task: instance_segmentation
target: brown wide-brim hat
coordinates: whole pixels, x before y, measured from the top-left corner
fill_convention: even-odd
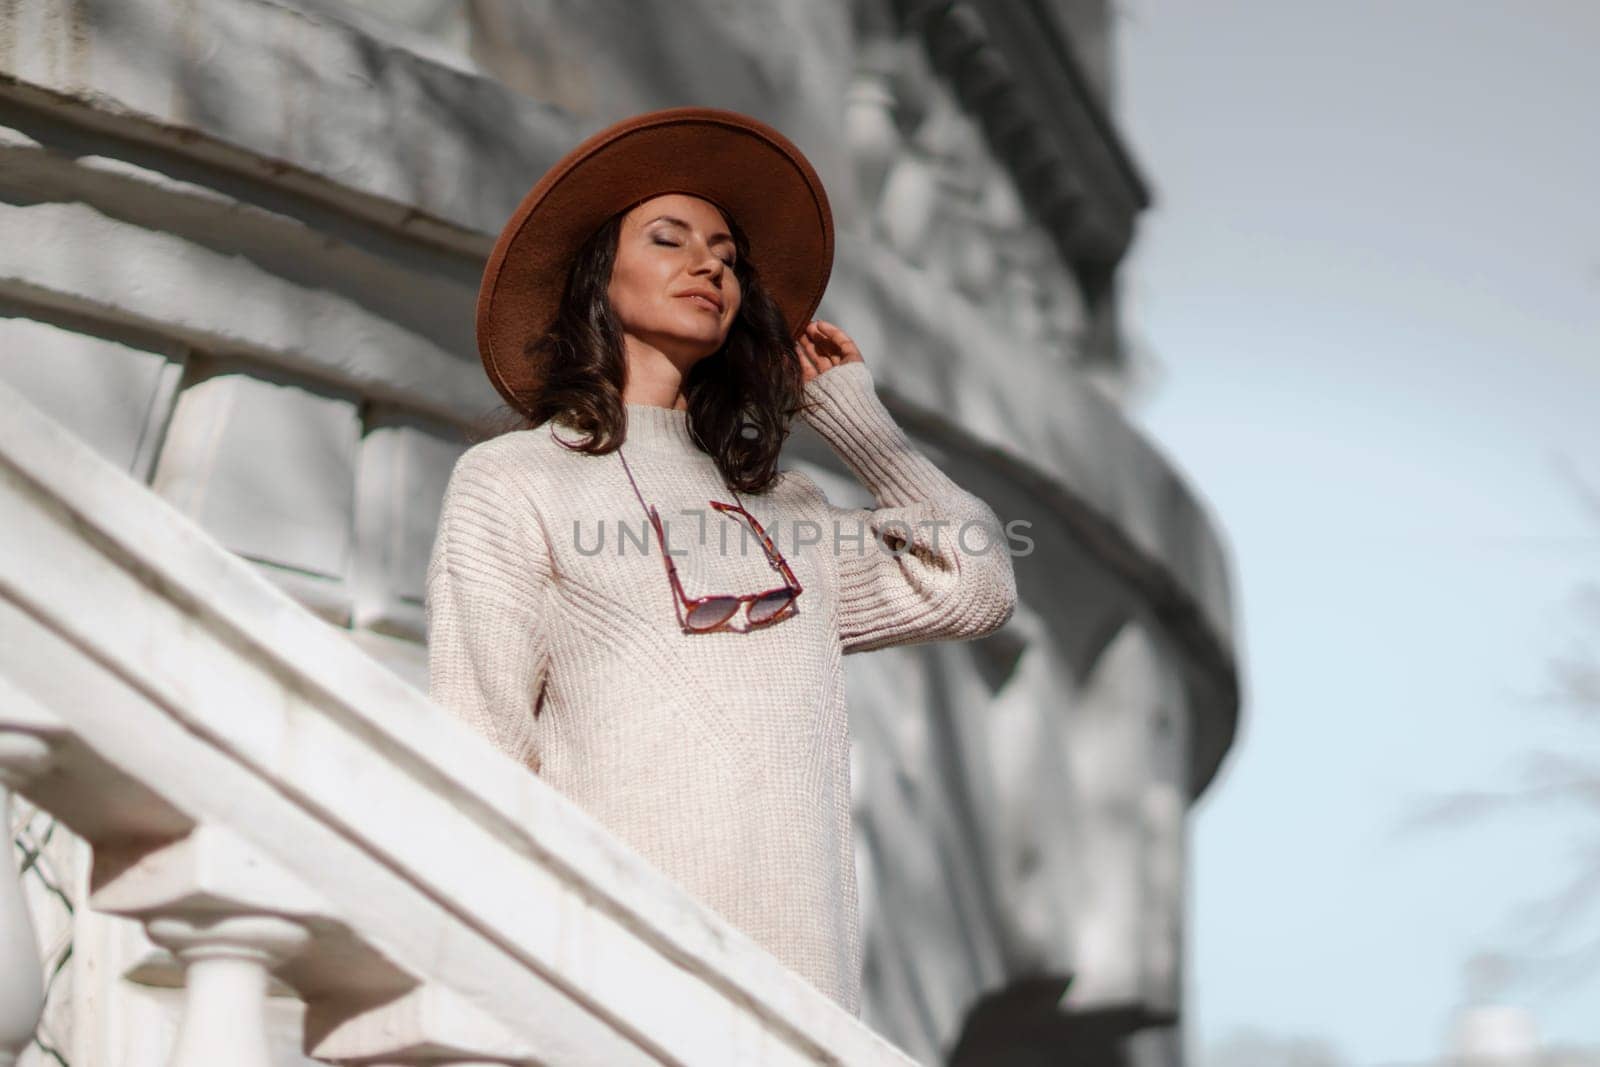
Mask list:
[[[781,310],[793,336],[797,339],[819,304],[831,272],[834,250],[833,217],[823,184],[801,150],[771,126],[732,110],[681,106],[634,116],[593,134],[558,161],[530,191],[508,221],[489,258],[479,292],[475,331],[488,378],[513,407],[523,411],[540,384],[525,350],[529,340],[543,335],[555,319],[572,259],[584,242],[613,215],[660,194],[685,193],[711,201],[745,231],[762,284]]]

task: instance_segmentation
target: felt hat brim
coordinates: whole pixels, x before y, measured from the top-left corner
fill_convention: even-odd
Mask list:
[[[615,214],[660,194],[684,193],[710,200],[744,230],[763,285],[778,305],[793,336],[798,337],[819,304],[831,272],[834,250],[833,215],[821,180],[800,150],[773,127],[738,112],[712,108],[680,107],[649,112],[623,120],[588,137],[556,163],[528,193],[505,226],[487,262],[478,297],[476,335],[485,370],[500,394],[520,411],[540,385],[525,352],[529,340],[543,335],[555,319],[573,256],[594,231]]]

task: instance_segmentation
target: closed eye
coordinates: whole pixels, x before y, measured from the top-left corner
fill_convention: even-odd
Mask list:
[[[655,238],[652,243],[674,247],[678,247],[678,243],[676,242],[659,238]],[[725,265],[731,268],[735,266],[735,261],[731,258],[723,258],[722,261]]]

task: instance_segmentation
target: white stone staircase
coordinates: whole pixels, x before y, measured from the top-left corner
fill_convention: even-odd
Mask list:
[[[136,921],[171,954],[146,965],[187,986],[171,1063],[259,1067],[273,1062],[263,1020],[274,988],[304,1001],[303,1052],[316,1061],[351,1064],[908,1064],[912,1061],[656,871],[575,806],[477,736],[87,445],[0,384],[0,783],[61,821],[93,847],[89,908]],[[41,974],[11,862],[0,866],[0,1066],[14,1061],[37,1023]]]

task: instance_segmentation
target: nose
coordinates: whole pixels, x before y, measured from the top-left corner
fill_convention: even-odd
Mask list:
[[[727,267],[727,263],[707,247],[701,260],[694,269],[698,273],[707,274],[719,283],[723,272]]]

